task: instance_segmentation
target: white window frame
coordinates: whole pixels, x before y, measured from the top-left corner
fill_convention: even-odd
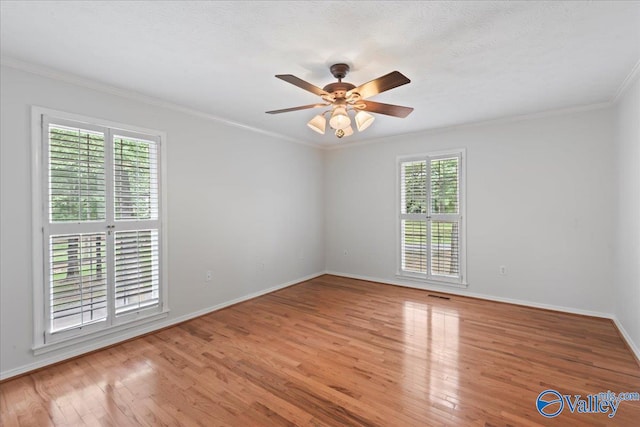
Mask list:
[[[38,106],[32,106],[31,110],[32,142],[32,205],[33,313],[34,317],[33,334],[34,339],[32,349],[35,355],[63,348],[166,318],[169,311],[167,223],[166,164],[166,132],[124,124]],[[48,258],[44,255],[48,248],[48,244],[45,240],[45,230],[48,225],[45,221],[45,214],[48,215],[47,196],[48,191],[44,147],[44,139],[48,137],[48,130],[44,128],[49,116],[53,122],[62,124],[66,121],[76,125],[80,123],[88,129],[107,129],[105,140],[115,131],[118,135],[147,136],[158,143],[158,177],[160,209],[158,213],[159,227],[159,274],[159,294],[160,302],[157,310],[143,310],[115,318],[106,325],[91,324],[74,329],[53,334],[49,333],[47,290],[48,282],[46,275]],[[104,155],[111,156],[111,152]]]
[[[396,157],[396,195],[395,199],[396,211],[396,264],[397,268],[396,275],[399,278],[430,284],[458,287],[468,287],[466,268],[466,150],[462,148],[458,149],[400,156]],[[454,278],[430,275],[428,263],[426,274],[404,271],[402,267],[402,233],[401,229],[402,219],[401,203],[402,193],[402,163],[414,161],[427,161],[427,174],[429,174],[429,161],[441,158],[449,158],[456,155],[459,159],[459,187],[458,191],[459,203],[459,264],[460,278]],[[425,220],[438,220],[438,215],[429,213],[431,193],[427,187],[427,213],[423,215]],[[429,249],[427,255],[427,262],[430,263]]]

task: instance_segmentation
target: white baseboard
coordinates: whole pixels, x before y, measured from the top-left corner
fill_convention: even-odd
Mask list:
[[[640,363],[640,349],[634,342],[631,337],[625,329],[623,325],[615,315],[612,318],[616,326],[620,332],[623,338],[626,342],[628,346],[634,354],[639,365]]]
[[[307,281],[326,274],[325,272],[318,272],[299,278],[268,288],[237,298],[194,312],[171,319],[171,325],[181,323],[194,318],[217,311],[224,308],[264,295]]]
[[[306,281],[321,276],[325,272],[320,272],[309,275],[256,292],[184,315],[140,327],[133,330],[128,330],[124,333],[120,333],[115,336],[105,336],[98,340],[94,340],[81,347],[75,347],[71,350],[48,357],[29,364],[12,369],[0,372],[0,380],[4,380],[60,362],[90,352],[106,347],[152,332],[171,326],[179,324],[192,319],[227,307],[245,301]]]
[[[634,342],[630,336],[616,316],[612,314],[561,306],[538,303],[522,300],[507,298],[475,293],[466,291],[459,288],[448,288],[433,286],[426,283],[422,284],[418,284],[414,281],[405,281],[383,279],[369,276],[357,275],[332,271],[326,271],[327,274],[369,281],[392,285],[412,288],[456,295],[467,296],[490,301],[502,302],[536,308],[539,308],[568,313],[611,319],[635,356],[639,364],[640,362],[640,348]]]
[[[611,319],[615,318],[612,314],[581,309],[533,302],[484,294],[474,293],[458,287],[437,286],[426,283],[418,283],[414,280],[392,280],[373,277],[332,271],[325,271],[328,274],[392,285],[432,291],[476,298],[486,300],[513,304],[562,312]]]
[[[612,314],[591,311],[567,307],[536,303],[527,301],[475,293],[455,288],[450,289],[407,281],[391,280],[367,276],[331,271],[324,271],[309,275],[256,292],[200,310],[130,331],[126,333],[104,338],[98,341],[94,341],[84,346],[40,360],[36,362],[5,371],[0,372],[0,380],[4,380],[93,351],[106,347],[158,330],[184,322],[192,319],[281,289],[327,274],[392,285],[472,297],[492,301],[502,302],[569,313],[612,319],[618,329],[639,362],[640,362],[640,349],[633,341],[619,320]]]

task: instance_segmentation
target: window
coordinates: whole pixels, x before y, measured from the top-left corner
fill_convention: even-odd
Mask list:
[[[463,151],[399,159],[400,186],[399,209],[399,276],[422,279],[461,285],[465,283],[463,210],[464,206],[462,179]]]
[[[161,206],[161,133],[124,130],[119,126],[100,124],[94,119],[81,120],[68,118],[63,114],[46,114],[34,108],[34,120],[39,122],[40,145],[33,155],[39,178],[34,181],[41,202],[33,206],[42,206],[39,222],[35,217],[41,241],[35,242],[42,256],[37,256],[42,274],[36,274],[36,347],[104,331],[112,331],[122,325],[167,313],[166,288],[163,284]]]

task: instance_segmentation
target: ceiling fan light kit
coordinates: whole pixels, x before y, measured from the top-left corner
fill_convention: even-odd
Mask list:
[[[352,127],[350,126],[344,129],[341,129],[343,136],[349,136],[353,134],[354,132]],[[337,130],[336,132],[338,132]]]
[[[347,109],[341,106],[337,106],[333,108],[333,109],[329,123],[332,128],[337,130],[342,128],[343,130],[351,125],[351,121],[347,113]]]
[[[326,123],[326,122],[325,118],[323,114],[321,114],[314,116],[307,124],[307,126],[316,132],[323,134],[325,133]]]
[[[330,66],[331,74],[339,80],[320,88],[294,76],[289,74],[274,76],[280,79],[299,87],[321,97],[323,103],[314,104],[278,110],[268,111],[267,114],[276,114],[313,108],[320,108],[329,107],[326,111],[313,117],[307,124],[309,128],[321,134],[325,134],[326,126],[326,115],[329,114],[329,125],[335,132],[336,137],[340,138],[352,135],[354,131],[349,113],[353,113],[356,127],[360,133],[371,125],[375,118],[369,112],[404,118],[413,111],[413,108],[370,101],[365,101],[365,99],[396,87],[409,83],[409,79],[398,71],[394,71],[357,87],[351,83],[341,82],[349,70],[349,65],[340,63]]]
[[[356,125],[359,132],[361,132],[367,128],[372,124],[375,119],[375,117],[370,114],[365,112],[361,110],[356,113],[355,118]]]

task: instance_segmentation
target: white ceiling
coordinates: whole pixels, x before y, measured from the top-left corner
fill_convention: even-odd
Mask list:
[[[373,126],[340,142],[356,141],[504,117],[611,101],[640,58],[640,2],[533,2],[419,2],[399,1],[377,2],[343,1],[331,2],[275,1],[232,2],[208,1],[1,1],[1,56],[43,66],[174,103],[241,124],[302,141],[325,145],[338,143],[334,135],[317,135],[304,125],[318,111],[308,110],[269,116],[264,111],[315,103],[319,97],[273,77],[277,74],[293,74],[320,87],[334,80],[327,67],[336,62],[347,62],[353,69],[345,80],[358,85],[397,69],[413,81],[409,84],[378,95],[370,100],[414,107],[414,113],[404,119],[378,115]]]

